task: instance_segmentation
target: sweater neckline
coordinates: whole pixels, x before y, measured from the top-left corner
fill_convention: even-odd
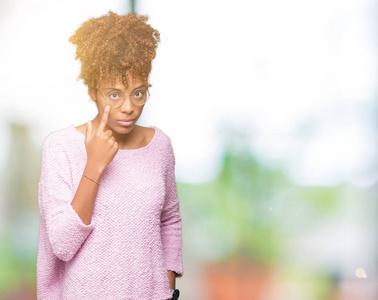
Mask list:
[[[149,128],[153,128],[155,131],[155,132],[152,138],[148,144],[142,147],[134,149],[118,149],[117,153],[123,152],[121,153],[127,153],[136,152],[148,149],[154,143],[157,138],[158,132],[158,128],[154,126],[149,126]],[[82,140],[85,140],[85,135],[84,135],[79,131],[77,130],[73,124],[72,124],[69,126],[69,130],[70,129],[76,133],[78,135],[82,137]]]

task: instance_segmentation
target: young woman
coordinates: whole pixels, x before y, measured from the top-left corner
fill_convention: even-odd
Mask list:
[[[40,226],[37,265],[37,299],[136,300],[156,300],[177,299],[179,292],[175,288],[175,278],[183,276],[182,259],[181,217],[174,173],[175,159],[169,138],[157,127],[143,127],[136,124],[148,99],[149,75],[159,39],[159,32],[146,23],[148,17],[131,14],[121,16],[110,12],[104,16],[90,19],[81,25],[69,41],[77,46],[76,58],[81,62],[81,78],[88,87],[89,95],[97,106],[98,114],[93,120],[76,127],[72,125],[49,134],[43,143],[39,189]]]

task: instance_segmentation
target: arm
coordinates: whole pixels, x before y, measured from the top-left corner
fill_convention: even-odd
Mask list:
[[[166,193],[165,202],[161,216],[161,234],[165,264],[168,271],[172,271],[171,275],[169,275],[171,288],[174,283],[173,274],[178,278],[183,275],[182,260],[182,255],[181,216],[179,209],[179,200],[177,195],[177,191],[175,177],[175,160],[171,144],[169,143],[166,153],[167,168],[166,179]]]
[[[41,174],[39,189],[39,202],[41,217],[41,221],[45,224],[49,241],[51,245],[53,253],[62,260],[67,261],[73,257],[86,239],[93,228],[91,222],[93,209],[98,190],[98,184],[90,180],[86,177],[82,177],[78,187],[75,192],[72,186],[71,165],[66,153],[58,140],[51,140],[51,138],[47,138],[42,149]],[[104,113],[97,131],[92,136],[92,125],[89,121],[85,138],[85,143],[87,154],[87,163],[84,173],[89,177],[98,182],[105,167],[111,162],[118,150],[118,145],[111,133],[111,130],[104,132],[110,110],[108,106]]]
[[[81,246],[92,230],[94,226],[93,224],[85,224],[70,204],[75,195],[72,183],[71,167],[70,162],[62,145],[58,141],[47,137],[42,147],[41,168],[41,173],[39,185],[39,206],[41,217],[41,221],[46,227],[48,237],[53,253],[60,259],[66,261],[71,259]],[[78,187],[77,195],[82,190],[87,187],[85,183],[81,182],[80,191]],[[93,193],[93,187],[90,187],[88,193]]]
[[[94,130],[92,135],[92,123],[88,121],[85,137],[85,143],[87,155],[87,162],[84,174],[90,178],[83,176],[71,204],[84,223],[88,225],[91,221],[95,201],[98,189],[100,178],[106,166],[112,161],[118,150],[118,144],[112,134],[111,130],[104,131],[107,123],[111,107],[107,106],[104,112],[97,130]]]
[[[71,203],[73,208],[79,216],[84,224],[89,225],[91,221],[94,205],[98,190],[98,184],[83,176],[82,177],[75,195]],[[102,172],[93,166],[87,164],[84,173],[85,175],[99,183]]]
[[[174,272],[169,270],[168,272],[168,276],[169,280],[170,289],[174,289],[173,290],[176,288],[175,285],[176,275],[178,275]],[[172,299],[171,297],[170,299]]]
[[[168,274],[170,289],[175,289],[176,287],[175,283],[176,277],[176,273],[172,271],[168,270]]]

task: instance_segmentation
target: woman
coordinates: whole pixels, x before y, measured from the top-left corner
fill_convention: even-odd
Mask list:
[[[175,278],[183,276],[181,253],[182,248],[181,229],[181,219],[174,172],[175,159],[169,138],[157,127],[149,128],[135,125],[149,96],[149,86],[148,78],[159,40],[159,32],[146,23],[148,17],[129,14],[122,16],[110,12],[104,16],[90,19],[82,24],[69,41],[77,46],[76,58],[81,62],[81,78],[88,87],[89,95],[97,106],[98,114],[93,120],[76,127],[72,126],[50,133],[43,142],[39,188],[40,227],[37,263],[37,299],[99,299],[160,300],[177,299],[178,290],[175,291]]]

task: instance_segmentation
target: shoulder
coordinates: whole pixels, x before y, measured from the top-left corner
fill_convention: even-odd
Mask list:
[[[81,133],[81,134],[85,136],[86,134],[87,123],[86,123],[79,125],[74,128]]]
[[[72,141],[74,137],[72,134],[72,125],[70,126],[65,128],[59,129],[48,134],[45,138],[42,147],[43,150],[49,149],[51,150],[56,149],[60,149],[69,148],[71,144],[72,146]]]
[[[142,140],[141,145],[144,146],[151,144],[149,143],[156,145],[154,146],[167,147],[171,147],[171,140],[166,133],[165,133],[159,128],[155,126],[147,127],[138,126],[138,130]]]
[[[138,126],[138,129],[140,133],[141,139],[140,145],[143,147],[147,145],[152,141],[154,137],[155,131],[152,127],[148,127]]]
[[[163,148],[167,148],[172,149],[172,145],[171,138],[163,131],[159,128],[155,126],[152,126],[152,129],[154,129],[154,135],[153,139],[156,139],[159,145],[163,147]]]
[[[155,134],[154,139],[156,139],[156,144],[158,145],[159,151],[160,154],[163,160],[169,165],[175,165],[175,157],[171,139],[167,134],[160,129],[154,126],[153,128],[155,129]]]

